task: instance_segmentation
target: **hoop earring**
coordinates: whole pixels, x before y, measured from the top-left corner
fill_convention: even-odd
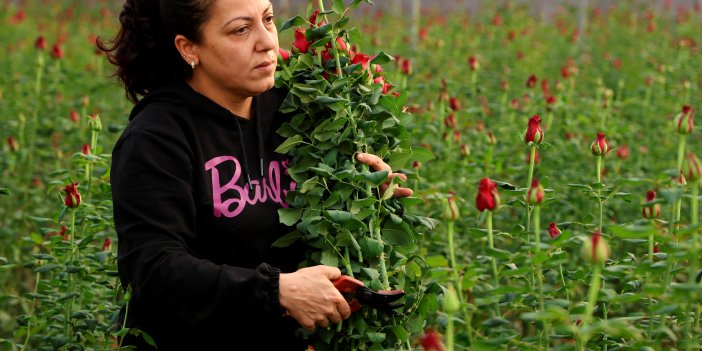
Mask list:
[[[195,63],[194,61],[190,61],[190,65],[193,70],[195,69]]]

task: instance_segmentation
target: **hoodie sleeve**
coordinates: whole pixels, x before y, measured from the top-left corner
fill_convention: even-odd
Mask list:
[[[176,127],[167,126],[156,131],[133,129],[122,137],[114,149],[111,176],[113,195],[114,218],[119,240],[119,273],[123,283],[131,285],[134,297],[144,304],[186,323],[200,323],[224,315],[234,316],[267,313],[272,317],[281,316],[278,293],[279,270],[264,263],[253,269],[214,264],[210,261],[195,257],[193,249],[196,240],[195,219],[195,203],[192,183],[193,179],[193,156],[185,137],[172,130],[183,130]]]

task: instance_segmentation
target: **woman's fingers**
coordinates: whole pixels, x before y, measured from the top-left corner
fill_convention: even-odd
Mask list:
[[[377,171],[381,171],[386,170],[390,173],[392,171],[390,166],[386,163],[379,157],[376,155],[365,153],[359,153],[355,155],[357,160],[358,161],[365,164]]]

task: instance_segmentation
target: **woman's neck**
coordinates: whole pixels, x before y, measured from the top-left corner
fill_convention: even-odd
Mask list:
[[[250,119],[252,114],[252,105],[253,97],[239,97],[228,94],[224,94],[214,89],[209,89],[201,86],[191,79],[186,81],[191,87],[195,91],[205,96],[219,105],[225,108],[235,115],[246,119]]]

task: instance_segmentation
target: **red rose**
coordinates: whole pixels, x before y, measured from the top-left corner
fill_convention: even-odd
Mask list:
[[[536,76],[534,75],[530,75],[527,80],[526,85],[528,88],[532,88],[536,86],[538,80]]]
[[[455,129],[457,124],[454,115],[454,113],[450,113],[444,120],[445,127],[448,128]]]
[[[55,59],[61,59],[65,56],[64,55],[63,51],[58,43],[54,44],[51,51],[50,56]]]
[[[76,123],[79,121],[80,117],[79,113],[75,110],[73,108],[70,113],[70,120],[75,123]]]
[[[7,139],[7,143],[10,151],[13,152],[17,152],[19,149],[19,144],[14,136],[9,136]]]
[[[610,151],[610,147],[605,137],[605,133],[599,132],[598,131],[596,139],[591,145],[591,153],[596,156],[605,156]]]
[[[105,238],[105,239],[102,246],[102,251],[110,251],[112,246],[112,243],[110,239],[109,238]]]
[[[479,211],[487,210],[491,211],[495,209],[499,206],[500,202],[496,183],[495,183],[486,177],[481,179],[479,185],[478,194],[476,198],[476,206]]]
[[[442,351],[444,350],[443,346],[441,342],[441,335],[436,331],[432,329],[428,329],[420,338],[420,343],[424,351]]]
[[[675,127],[676,131],[680,134],[688,134],[692,132],[694,125],[693,118],[693,114],[694,110],[690,106],[686,105],[682,107],[682,112],[678,114],[675,118]]]
[[[73,184],[66,185],[64,189],[66,196],[64,200],[65,205],[70,208],[75,208],[80,206],[81,200],[81,196],[78,190],[78,183],[71,183]]]
[[[449,104],[451,109],[455,111],[460,109],[461,108],[461,104],[459,100],[455,97],[450,97],[449,100]]]
[[[83,155],[90,155],[90,152],[91,148],[89,144],[83,144],[81,151]]]
[[[309,19],[310,24],[310,28],[317,26],[317,16],[319,15],[320,11],[321,10],[315,10],[312,14]]]
[[[529,120],[527,128],[525,132],[525,142],[529,145],[536,144],[536,145],[540,144],[543,139],[543,131],[540,125],[541,120],[539,115],[534,115]]]
[[[35,42],[35,48],[36,48],[43,51],[44,50],[46,49],[47,44],[46,39],[42,36],[38,36]]]
[[[405,59],[403,60],[402,61],[402,73],[406,75],[410,75],[412,72],[412,67],[411,62],[409,59]]]
[[[682,172],[688,180],[692,183],[694,183],[702,179],[702,166],[700,161],[697,157],[693,152],[689,152],[687,155],[683,164],[683,168]]]
[[[294,40],[293,47],[299,51],[301,53],[307,53],[311,44],[307,40],[306,36],[305,35],[305,29],[298,27],[295,31],[294,36]]]
[[[287,62],[288,61],[290,56],[290,52],[284,49],[280,48],[279,49],[279,54],[283,61]]]
[[[557,238],[561,233],[561,231],[557,226],[555,222],[551,222],[548,229],[549,236],[553,239]]]
[[[538,179],[533,179],[532,183],[529,188],[527,192],[526,200],[528,204],[533,205],[540,205],[545,197],[544,189],[539,183]]]
[[[605,239],[601,237],[601,232],[597,230],[590,239],[585,241],[581,250],[581,255],[585,260],[594,264],[602,264],[608,259],[610,254],[610,250],[608,245]]]
[[[624,160],[628,158],[629,156],[630,151],[627,145],[623,145],[617,149],[616,154],[619,159]]]
[[[655,201],[656,197],[656,192],[652,190],[648,190],[646,196],[646,202],[643,207],[642,212],[643,217],[647,219],[651,219],[660,217],[661,212],[661,208],[659,203],[651,204],[651,202]]]
[[[367,69],[371,58],[367,55],[362,53],[355,53],[352,58],[351,60],[351,64],[361,64],[364,71]]]
[[[469,67],[472,71],[479,69],[480,65],[476,57],[474,56],[470,56],[468,59],[468,63]]]

